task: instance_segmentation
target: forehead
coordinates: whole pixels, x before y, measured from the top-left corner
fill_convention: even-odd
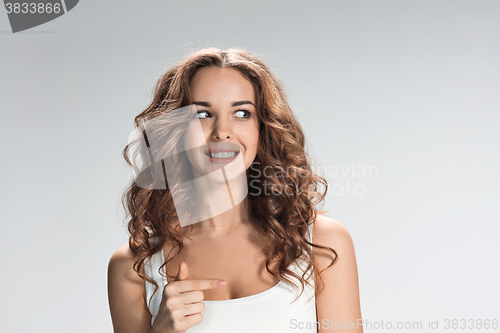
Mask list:
[[[238,70],[232,68],[206,67],[199,70],[194,77],[191,83],[191,92],[193,100],[206,100],[221,99],[233,101],[238,100],[249,100],[255,103],[255,90],[252,83],[241,74]]]

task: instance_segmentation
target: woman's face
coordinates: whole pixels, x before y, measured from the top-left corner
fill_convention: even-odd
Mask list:
[[[194,169],[195,177],[207,174],[207,171],[213,171],[234,161],[233,165],[239,165],[240,174],[249,168],[256,156],[258,148],[259,132],[259,121],[256,106],[256,94],[252,83],[240,74],[238,70],[230,68],[210,67],[204,67],[197,72],[191,83],[191,104],[195,105],[198,118],[202,128],[205,141],[199,152],[195,150],[188,153],[188,157]],[[230,172],[230,168],[226,170]]]

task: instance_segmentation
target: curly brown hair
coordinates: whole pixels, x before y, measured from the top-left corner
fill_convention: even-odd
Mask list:
[[[267,257],[266,268],[268,272],[279,279],[294,284],[289,275],[299,280],[304,291],[304,281],[310,285],[309,279],[313,274],[305,275],[312,270],[317,273],[312,251],[308,245],[333,252],[334,257],[329,267],[337,260],[337,254],[334,249],[309,242],[306,234],[309,225],[315,221],[318,213],[316,206],[323,203],[328,186],[325,179],[312,171],[310,160],[305,151],[305,137],[302,129],[286,100],[283,88],[267,66],[255,56],[241,49],[231,49],[224,51],[214,48],[210,48],[197,51],[175,65],[159,79],[155,88],[153,100],[147,108],[135,118],[135,125],[138,129],[144,121],[190,104],[190,84],[197,71],[204,67],[211,66],[232,68],[237,70],[255,86],[260,125],[258,150],[255,160],[247,171],[247,179],[252,190],[245,200],[250,213],[250,219],[268,245],[262,250]],[[134,270],[145,280],[155,285],[157,292],[158,286],[144,271],[145,260],[162,249],[165,243],[173,244],[172,249],[176,248],[178,255],[183,247],[179,221],[168,185],[166,189],[148,189],[140,187],[134,179],[123,195],[122,202],[128,217],[129,245],[134,255]],[[307,268],[303,275],[299,276],[287,268],[299,258],[306,260]],[[279,273],[277,277],[268,267],[274,259],[278,260]],[[129,165],[133,166],[129,157],[130,143],[123,149],[123,155]],[[271,188],[271,194],[263,195],[262,191],[268,193]],[[162,266],[166,265],[173,257],[169,258]]]

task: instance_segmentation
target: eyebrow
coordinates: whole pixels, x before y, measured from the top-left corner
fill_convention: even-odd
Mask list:
[[[255,107],[254,103],[253,103],[249,101],[245,100],[243,101],[239,101],[232,103],[232,107],[240,106],[241,105],[250,104],[254,106]],[[211,105],[209,102],[199,101],[195,101],[191,104],[199,105],[200,106],[211,107]]]

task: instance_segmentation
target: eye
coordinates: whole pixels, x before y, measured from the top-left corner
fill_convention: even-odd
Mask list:
[[[235,117],[240,118],[249,118],[251,115],[252,114],[248,111],[246,110],[238,110],[234,113]]]
[[[211,118],[211,114],[210,116],[209,112],[205,111],[198,111],[197,114],[198,118],[201,119]]]

